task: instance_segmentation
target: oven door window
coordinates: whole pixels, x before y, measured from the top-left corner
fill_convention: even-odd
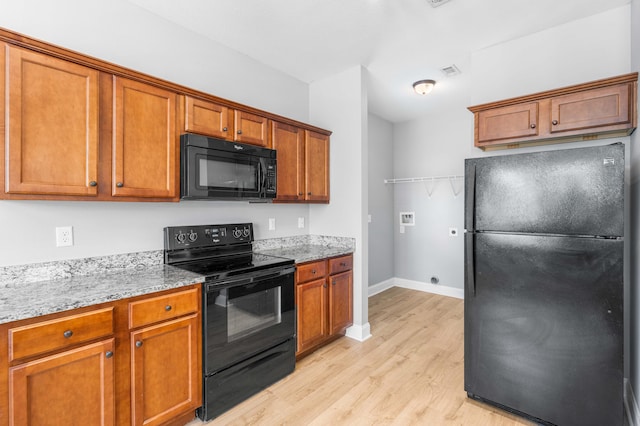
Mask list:
[[[293,290],[294,286],[294,278],[292,273],[286,275],[244,285],[207,291],[205,295],[206,306],[205,319],[205,334],[206,354],[205,367],[207,374],[211,374],[291,338],[295,335],[295,314]]]

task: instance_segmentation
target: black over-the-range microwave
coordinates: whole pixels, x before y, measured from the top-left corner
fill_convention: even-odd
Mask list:
[[[269,201],[276,197],[276,179],[277,171],[276,150],[250,145],[220,140],[200,135],[190,133],[181,135],[180,144],[181,154],[181,198],[187,200],[232,200]]]

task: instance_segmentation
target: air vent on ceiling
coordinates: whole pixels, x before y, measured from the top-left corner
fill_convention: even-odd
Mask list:
[[[454,64],[452,64],[452,65],[441,68],[442,73],[449,77],[457,75],[461,73],[460,69]]]
[[[427,0],[428,3],[434,8],[439,6],[451,0]]]

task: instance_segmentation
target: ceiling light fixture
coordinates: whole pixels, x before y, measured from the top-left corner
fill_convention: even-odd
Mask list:
[[[423,80],[420,80],[413,83],[413,88],[416,93],[423,95],[425,95],[431,92],[436,83],[435,80],[427,79]]]

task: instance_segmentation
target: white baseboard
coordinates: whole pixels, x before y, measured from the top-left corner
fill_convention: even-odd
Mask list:
[[[452,297],[460,299],[464,299],[464,289],[441,285],[436,285],[429,283],[398,278],[393,278],[394,286],[416,290],[422,291],[435,294]]]
[[[370,332],[370,325],[367,321],[367,323],[363,325],[353,325],[347,328],[346,332],[346,336],[359,341],[362,342],[368,339],[372,336]]]
[[[394,286],[395,286],[394,279],[395,278],[392,278],[368,287],[368,296],[370,297],[374,295],[382,292]]]
[[[640,421],[640,411],[634,394],[633,389],[629,380],[625,378],[624,381],[624,403],[627,416],[630,426],[638,426]]]

